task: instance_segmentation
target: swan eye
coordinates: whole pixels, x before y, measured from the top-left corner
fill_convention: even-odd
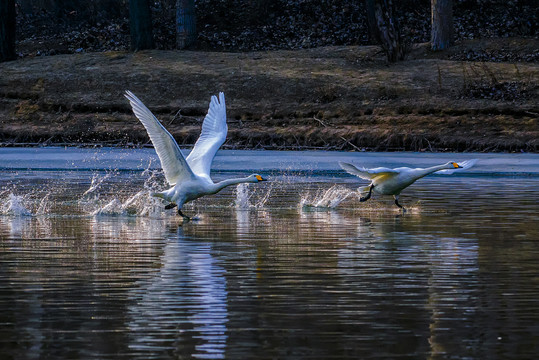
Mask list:
[[[263,178],[259,175],[255,175],[256,179],[259,181],[263,181]]]
[[[454,167],[455,168],[459,168],[459,165],[457,163],[453,162],[452,164]]]

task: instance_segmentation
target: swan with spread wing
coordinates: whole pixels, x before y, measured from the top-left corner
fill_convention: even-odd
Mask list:
[[[182,207],[186,203],[206,195],[215,194],[227,186],[243,183],[257,183],[266,180],[256,173],[244,178],[229,179],[216,183],[211,180],[210,175],[211,165],[217,151],[226,139],[227,131],[225,98],[223,93],[219,92],[219,99],[215,96],[211,97],[208,113],[203,121],[201,134],[194,147],[188,156],[184,157],[177,143],[173,137],[145,105],[131,91],[126,91],[125,96],[129,101],[135,115],[144,126],[153,144],[162,166],[166,180],[173,187],[164,191],[151,194],[163,199],[169,203],[164,209],[178,208],[178,214],[186,220],[190,218],[182,213]]]
[[[398,203],[400,192],[412,184],[419,179],[432,173],[445,174],[451,174],[456,171],[469,169],[476,163],[477,159],[472,159],[460,163],[450,162],[444,164],[426,168],[414,168],[402,167],[393,169],[381,167],[369,169],[361,167],[357,167],[349,163],[339,162],[339,165],[348,173],[359,177],[366,180],[370,180],[371,184],[363,190],[368,190],[368,194],[360,198],[360,202],[367,201],[371,196],[373,192],[383,195],[393,195],[395,200],[396,205],[404,210],[403,206]]]

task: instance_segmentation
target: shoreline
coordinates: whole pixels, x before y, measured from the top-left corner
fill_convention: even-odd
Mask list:
[[[369,148],[346,150],[318,147],[282,147],[274,148],[270,147],[246,148],[224,145],[219,150],[227,150],[231,151],[235,150],[266,151],[319,151],[340,152],[349,153],[353,152],[362,153],[389,153],[400,152],[423,153],[456,153],[460,154],[473,153],[481,153],[526,154],[539,154],[539,152],[527,151],[480,151],[474,150],[458,151],[454,151],[450,149],[430,149],[412,150],[401,148],[391,148],[384,150],[378,150],[373,148]],[[154,149],[154,146],[147,144],[122,144],[118,143],[113,144],[93,143],[0,143],[0,148],[45,148],[49,147],[54,148],[97,148],[138,149]],[[181,146],[182,151],[191,150],[194,145]]]

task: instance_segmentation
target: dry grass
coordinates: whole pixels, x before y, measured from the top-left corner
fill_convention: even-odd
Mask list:
[[[288,149],[317,148],[343,150],[359,150],[473,151],[538,151],[538,105],[539,67],[536,63],[451,61],[445,53],[432,54],[420,47],[412,53],[410,59],[393,65],[388,65],[377,47],[328,47],[308,50],[246,53],[185,52],[165,51],[93,53],[34,58],[0,64],[0,139],[4,144],[17,142],[145,144],[148,140],[143,128],[134,118],[122,94],[127,89],[133,91],[149,106],[182,144],[191,145],[196,139],[211,95],[221,91],[226,92],[229,123],[227,147]]]

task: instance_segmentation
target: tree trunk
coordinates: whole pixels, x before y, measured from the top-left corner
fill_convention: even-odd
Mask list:
[[[375,11],[376,7],[376,0],[366,0],[365,2],[366,8],[368,29],[369,33],[369,37],[370,43],[375,44],[379,44],[380,40],[378,35],[378,31]]]
[[[395,62],[398,60],[403,60],[405,56],[405,47],[401,38],[400,31],[396,18],[393,15],[394,6],[393,5],[392,0],[375,0],[375,9],[376,35],[382,47],[386,53],[389,62]]]
[[[433,50],[442,50],[447,48],[452,44],[453,38],[453,0],[431,0],[431,22],[432,26],[431,35],[431,46]]]
[[[0,0],[0,62],[5,61],[16,59],[15,47],[16,23],[15,0]]]
[[[150,10],[149,0],[129,0],[130,25],[131,43],[131,50],[134,51],[154,48],[151,13]]]
[[[177,49],[184,49],[195,43],[197,37],[196,28],[196,22],[195,7],[194,0],[176,0],[176,9]]]

